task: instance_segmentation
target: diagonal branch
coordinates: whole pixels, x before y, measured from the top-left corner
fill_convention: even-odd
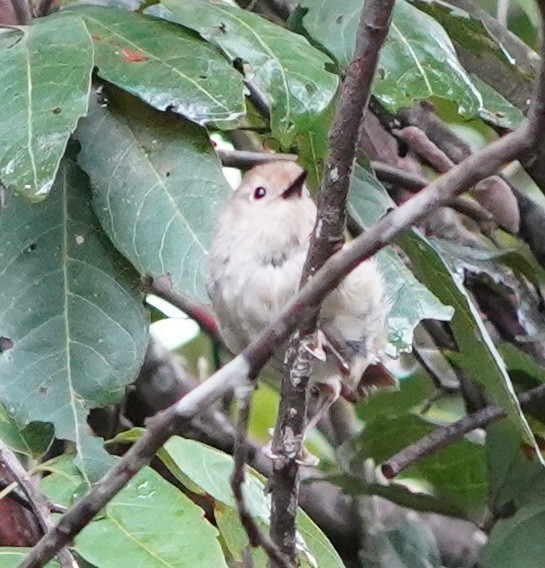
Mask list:
[[[270,561],[281,568],[291,568],[291,564],[287,558],[267,535],[263,533],[251,515],[247,507],[243,491],[247,453],[247,439],[248,421],[250,413],[252,390],[247,388],[239,400],[239,416],[235,439],[233,454],[234,460],[234,467],[231,479],[231,485],[235,500],[240,521],[249,539],[250,546],[255,547],[262,546]]]
[[[424,189],[401,206],[388,214],[369,230],[347,245],[330,259],[285,307],[275,320],[238,356],[178,402],[154,417],[145,433],[113,468],[77,503],[61,517],[56,526],[50,529],[20,564],[20,568],[42,567],[64,546],[71,541],[141,468],[148,464],[158,449],[175,433],[177,428],[208,407],[233,388],[252,384],[259,372],[278,346],[288,339],[289,335],[301,321],[302,315],[317,309],[323,299],[359,263],[370,257],[428,214],[480,180],[494,173],[505,163],[517,158],[536,144],[545,128],[545,69],[542,64],[536,84],[529,119],[516,130],[477,152],[431,183]],[[540,9],[545,13],[545,4],[540,2]]]
[[[476,429],[485,427],[505,417],[506,413],[503,409],[495,405],[491,405],[483,408],[474,413],[435,431],[407,447],[382,464],[381,469],[386,478],[391,479],[416,462],[458,441],[466,434]],[[541,400],[545,397],[545,385],[540,385],[528,391],[519,396],[519,403],[523,407],[533,402]]]
[[[318,201],[318,214],[302,276],[301,285],[305,284],[343,244],[347,218],[346,205],[361,121],[367,106],[380,51],[387,34],[395,0],[367,0],[362,9],[358,26],[354,56],[348,68],[329,141],[329,151]],[[292,504],[299,501],[299,469],[297,458],[301,451],[307,416],[312,358],[307,347],[315,330],[318,306],[309,310],[289,343],[286,354],[287,362],[281,388],[281,399],[272,448],[274,454],[279,457],[273,463],[272,489],[271,538],[292,561],[296,563],[296,508]]]

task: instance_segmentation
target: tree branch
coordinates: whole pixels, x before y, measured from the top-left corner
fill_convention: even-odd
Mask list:
[[[218,331],[215,317],[209,308],[173,290],[170,278],[167,274],[158,278],[152,279],[149,285],[149,291],[164,299],[187,314],[188,316],[196,321],[206,333],[214,339],[221,341]]]
[[[302,276],[301,285],[305,284],[344,243],[344,234],[346,226],[346,205],[361,121],[368,103],[380,51],[387,34],[395,0],[367,0],[361,12],[356,38],[354,56],[348,68],[329,141],[329,151],[319,197],[317,218]],[[281,388],[281,401],[272,446],[273,454],[279,457],[273,463],[272,489],[271,538],[292,561],[296,564],[296,508],[292,505],[299,502],[299,469],[297,458],[301,451],[307,419],[312,356],[307,347],[315,330],[318,311],[318,305],[313,310],[309,310],[287,347],[286,358],[287,362]]]
[[[247,451],[247,437],[248,421],[250,412],[252,391],[248,388],[239,400],[240,409],[234,447],[234,467],[231,479],[231,485],[241,523],[248,537],[251,547],[262,546],[270,561],[282,568],[292,568],[290,561],[258,526],[247,509],[242,488],[244,483]]]
[[[472,155],[433,182],[401,206],[388,214],[365,233],[355,239],[327,261],[315,275],[284,308],[278,316],[244,351],[180,401],[154,417],[143,435],[125,455],[85,496],[63,515],[55,526],[50,529],[21,563],[20,568],[37,568],[43,566],[64,546],[74,538],[141,468],[148,464],[155,453],[178,428],[234,388],[251,384],[276,348],[285,341],[300,322],[303,314],[315,311],[325,296],[357,265],[394,240],[405,230],[422,219],[429,213],[480,180],[492,174],[505,163],[511,161],[530,149],[539,139],[540,133],[545,130],[545,70],[542,64],[537,80],[529,120],[514,131]]]
[[[293,154],[287,154],[268,152],[255,152],[243,150],[215,150],[223,166],[237,168],[245,170],[250,169],[255,166],[273,161],[297,161],[297,155]]]
[[[505,417],[506,413],[501,407],[490,405],[445,427],[439,428],[430,434],[407,447],[382,464],[381,469],[386,478],[391,479],[416,462],[454,443],[470,432],[478,428],[482,428]],[[545,385],[541,385],[531,390],[526,392],[519,396],[519,402],[523,407],[545,397]]]
[[[32,19],[32,15],[28,1],[29,0],[12,0],[12,4],[17,20],[17,24],[22,25],[27,25],[31,23]]]
[[[0,439],[0,460],[16,481],[24,494],[44,534],[54,526],[51,514],[52,506],[48,499],[44,496],[34,484],[27,472],[23,467],[11,449]],[[61,568],[77,568],[77,564],[73,556],[67,548],[60,548],[56,551],[58,554],[58,558]]]

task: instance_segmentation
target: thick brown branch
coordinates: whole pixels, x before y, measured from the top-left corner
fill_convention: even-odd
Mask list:
[[[361,13],[356,38],[354,56],[348,68],[329,141],[329,151],[318,201],[318,214],[300,284],[305,284],[343,244],[346,225],[346,205],[361,121],[368,102],[380,51],[387,34],[395,0],[366,0]],[[309,310],[289,343],[286,368],[281,387],[281,402],[273,442],[273,453],[279,457],[274,463],[272,486],[271,538],[292,561],[296,562],[296,509],[293,505],[299,501],[299,468],[296,460],[301,450],[307,417],[312,359],[306,346],[315,328],[318,309],[317,305],[314,310]]]

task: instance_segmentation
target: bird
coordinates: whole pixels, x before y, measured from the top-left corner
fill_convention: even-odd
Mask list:
[[[247,172],[218,217],[209,251],[207,289],[218,324],[219,333],[228,349],[237,355],[265,328],[269,325],[298,290],[317,215],[317,208],[305,183],[306,171],[295,162],[277,160],[255,166]],[[383,369],[384,350],[387,342],[387,317],[390,307],[384,280],[375,260],[371,258],[359,264],[323,301],[317,323],[317,338],[311,352],[316,356],[311,382],[315,396],[308,413],[305,436],[341,394],[352,401],[356,393],[366,393],[377,386],[396,386],[395,378]],[[282,367],[284,344],[273,357],[274,366]],[[366,370],[371,378],[365,383]]]

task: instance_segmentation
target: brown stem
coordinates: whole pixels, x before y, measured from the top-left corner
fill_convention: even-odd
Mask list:
[[[466,434],[478,428],[482,428],[505,417],[506,413],[503,409],[494,405],[486,407],[447,426],[439,428],[427,436],[410,445],[382,464],[381,468],[384,475],[389,479],[394,478],[405,469],[424,458],[458,441]],[[520,395],[519,403],[524,406],[543,398],[545,394],[545,385],[541,385]]]
[[[271,541],[267,535],[262,532],[250,514],[246,506],[243,489],[247,456],[247,437],[248,421],[250,412],[252,391],[248,388],[239,400],[240,406],[238,423],[236,431],[234,447],[234,467],[231,479],[231,485],[241,523],[248,537],[251,547],[262,546],[270,561],[282,568],[294,568],[287,558],[279,549],[275,543]]]
[[[297,155],[293,154],[285,154],[269,152],[257,152],[241,150],[215,150],[224,167],[231,167],[246,170],[261,164],[273,161],[281,161],[285,160],[289,161],[293,161],[297,160]]]
[[[214,339],[221,341],[218,331],[216,321],[214,316],[208,307],[193,300],[173,290],[170,279],[167,275],[153,279],[149,287],[151,292],[156,294],[184,312],[198,323],[204,331]]]

